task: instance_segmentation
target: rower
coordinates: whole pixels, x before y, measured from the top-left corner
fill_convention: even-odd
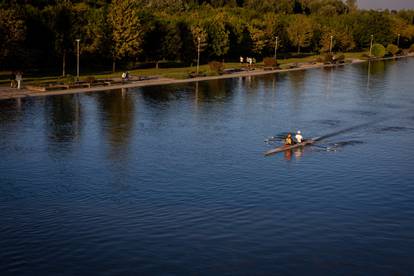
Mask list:
[[[294,143],[294,141],[292,139],[291,133],[288,133],[287,137],[285,139],[285,145],[293,145]]]
[[[302,131],[298,130],[296,135],[295,138],[297,142],[298,143],[302,143],[303,139],[303,135],[302,137],[301,132]]]

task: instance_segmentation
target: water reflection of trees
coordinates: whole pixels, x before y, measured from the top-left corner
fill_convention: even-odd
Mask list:
[[[37,112],[43,108],[43,106],[39,105],[39,101],[36,101],[32,98],[17,98],[19,99],[0,100],[0,129],[1,137],[6,141],[8,140],[13,141],[19,144],[15,137],[16,133],[18,133],[24,129],[27,122],[31,125],[33,124],[33,118],[37,116]]]
[[[384,80],[384,76],[386,72],[387,68],[387,62],[390,62],[388,61],[381,60],[379,61],[371,61],[367,62],[363,68],[366,69],[364,73],[367,77],[366,82],[366,90],[369,94],[376,95],[380,92],[382,92],[381,95],[383,94],[384,90],[381,86]]]
[[[131,94],[128,94],[125,89],[121,90],[112,91],[105,93],[101,93],[97,95],[98,103],[100,107],[100,113],[102,122],[101,124],[108,140],[108,145],[110,148],[110,156],[114,159],[118,159],[120,155],[126,154],[132,133],[132,129],[134,124],[134,101]]]
[[[378,75],[382,75],[385,73],[386,69],[386,61],[382,60],[378,61],[371,61],[367,63],[368,71],[371,76]]]
[[[334,89],[334,88],[339,84],[334,81],[336,75],[340,74],[337,69],[339,68],[337,67],[323,67],[321,71],[322,73],[321,75],[322,81],[321,83],[323,87],[325,96],[327,96],[331,95]]]
[[[46,108],[45,108],[48,133],[48,138],[52,142],[69,142],[79,138],[81,131],[81,107],[78,94],[74,94],[70,95],[66,95],[49,97],[46,98]]]
[[[287,75],[288,74],[282,73],[275,73],[277,74],[273,74],[263,75],[261,79],[263,85],[266,89],[270,89],[275,90],[277,86],[277,84],[285,80]]]
[[[202,102],[213,101],[221,101],[228,98],[232,96],[235,83],[233,79],[228,79],[224,80],[216,79],[217,80],[204,81],[198,83],[197,88],[196,99],[198,103]]]
[[[4,100],[0,101],[0,121],[2,125],[10,123],[15,123],[21,117],[23,113],[18,112],[22,110],[22,105],[27,105],[23,104],[26,102],[25,99],[17,98],[19,99],[12,99]],[[30,103],[32,104],[26,106],[30,106],[34,103]]]
[[[305,88],[306,70],[301,70],[299,71],[294,71],[289,73],[289,77],[291,90],[292,92],[291,94],[293,98],[293,106],[294,110],[298,110],[300,107],[300,102]]]
[[[191,87],[183,86],[169,85],[165,85],[167,86],[153,86],[143,87],[139,90],[141,90],[141,94],[144,101],[151,104],[162,104],[177,100],[181,97],[183,97],[183,93],[176,93],[180,91],[182,92],[187,91],[185,90],[191,91]]]
[[[303,91],[305,82],[306,72],[307,74],[306,70],[300,70],[298,71],[293,71],[289,73],[289,78],[291,86],[294,92],[296,92],[300,94]]]

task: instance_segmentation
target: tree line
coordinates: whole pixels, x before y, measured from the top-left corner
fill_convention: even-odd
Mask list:
[[[143,0],[86,0],[82,1],[60,0],[0,0],[0,69],[34,68],[58,70],[65,75],[67,65],[73,67],[77,48],[76,39],[80,39],[80,52],[84,66],[90,68],[102,66],[133,66],[140,62],[174,61],[186,65],[194,63],[199,46],[202,61],[219,60],[238,60],[238,56],[252,56],[258,59],[268,56],[273,56],[277,36],[278,44],[278,54],[309,52],[323,53],[331,50],[343,52],[365,49],[369,47],[372,34],[375,42],[384,45],[397,44],[401,47],[409,47],[414,41],[414,10],[388,11],[358,10],[355,0],[342,1],[338,0]]]

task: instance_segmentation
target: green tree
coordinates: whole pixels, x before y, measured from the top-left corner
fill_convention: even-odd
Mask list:
[[[213,17],[209,20],[205,22],[205,28],[207,32],[208,36],[208,48],[211,56],[220,57],[224,56],[228,52],[229,48],[229,31],[225,27],[225,15],[222,13],[218,13]]]
[[[402,18],[394,15],[391,18],[392,31],[394,39],[393,42],[395,42],[398,40],[398,36],[400,36],[400,44],[406,45],[407,44],[403,42],[411,41],[414,37],[414,25],[405,19]]]
[[[351,34],[344,29],[328,27],[324,26],[322,29],[322,33],[320,41],[320,47],[321,45],[320,52],[327,52],[330,50],[331,42],[331,35],[332,37],[332,50],[347,51],[351,50],[355,47],[355,43]]]
[[[248,27],[252,43],[252,51],[257,55],[261,55],[263,50],[265,47],[268,41],[268,37],[266,36],[265,27],[265,23],[261,20],[255,19],[257,20],[252,20]]]
[[[165,34],[163,39],[162,40],[162,54],[165,59],[170,60],[177,60],[180,58],[180,54],[182,50],[182,45],[181,34],[180,29],[178,24],[177,26],[177,22],[168,22],[165,26]]]
[[[66,71],[66,58],[75,48],[75,39],[80,37],[82,55],[85,59],[93,58],[103,65],[110,57],[114,61],[134,61],[138,60],[157,61],[164,59],[179,60],[190,63],[196,56],[199,37],[203,58],[234,58],[249,55],[273,56],[276,36],[278,36],[279,48],[281,52],[295,47],[299,53],[302,47],[312,50],[329,51],[330,37],[333,36],[333,51],[340,51],[368,48],[373,34],[375,42],[385,45],[392,43],[405,48],[414,42],[414,10],[388,11],[370,11],[357,9],[357,0],[185,0],[29,0],[0,1],[0,58],[2,64],[11,65],[11,61],[18,63],[17,57],[28,65],[44,66],[49,68],[56,63],[56,58],[62,61],[62,74]]]
[[[177,27],[179,30],[182,44],[181,45],[181,50],[179,54],[180,58],[180,60],[186,63],[187,64],[191,64],[191,63],[194,59],[194,54],[196,50],[196,46],[197,46],[194,42],[193,32],[192,34],[191,28],[187,21],[183,18],[182,17],[178,19],[177,20]]]
[[[244,3],[244,7],[247,9],[254,10],[258,12],[274,12],[284,14],[289,14],[293,13],[295,4],[296,1],[292,0],[245,0]]]
[[[46,7],[43,11],[48,25],[54,35],[54,48],[57,53],[61,54],[62,60],[62,76],[66,76],[66,59],[67,53],[73,46],[74,39],[73,34],[73,15],[71,2],[67,0],[62,0],[64,1],[60,1],[55,5],[50,5]]]
[[[357,45],[361,48],[366,48],[369,44],[371,39],[371,35],[374,35],[375,41],[381,44],[386,44],[390,42],[395,40],[395,36],[392,29],[392,22],[390,17],[388,14],[377,11],[364,11],[359,13],[350,15],[346,19],[348,24],[352,30],[353,36],[356,40]]]
[[[307,6],[311,14],[322,16],[333,16],[346,13],[347,9],[347,7],[342,1],[338,0],[315,0],[311,1],[306,1],[303,6],[304,6],[305,10]]]
[[[335,32],[334,31],[327,28],[323,28],[322,35],[320,41],[320,52],[324,53],[330,51],[331,43],[332,41],[332,49],[334,49],[336,42],[336,38],[334,39],[333,40]],[[332,39],[331,41],[331,37],[332,35]]]
[[[376,43],[374,45],[373,43],[372,50],[372,55],[378,58],[380,58],[384,57],[385,53],[386,53],[386,49],[385,48],[382,44]]]
[[[166,12],[177,13],[182,12],[188,8],[188,5],[185,0],[135,0],[138,6],[150,11],[151,13],[158,12]]]
[[[204,52],[207,47],[207,41],[208,35],[206,31],[203,27],[199,26],[196,25],[191,28],[192,40],[194,47],[194,49],[198,49],[199,48],[200,53]]]
[[[7,60],[11,58],[17,54],[18,50],[21,46],[20,43],[24,41],[26,34],[26,30],[24,22],[18,15],[16,11],[12,9],[0,9],[0,62]]]
[[[273,56],[274,54],[275,41],[276,35],[278,38],[278,48],[282,48],[280,47],[283,46],[283,41],[288,39],[284,39],[286,35],[285,34],[284,26],[283,17],[278,15],[274,13],[266,13],[263,17],[263,21],[265,28],[264,27],[266,45],[263,54]]]
[[[85,20],[84,25],[80,26],[80,32],[82,36],[82,52],[93,55],[97,55],[104,56],[110,54],[110,49],[109,45],[111,44],[110,29],[106,17],[107,11],[107,7],[102,7],[95,9],[89,9],[85,12],[84,16]]]
[[[235,58],[248,54],[250,50],[252,44],[250,34],[248,30],[247,24],[243,17],[236,14],[229,13],[228,18],[226,24],[226,28],[229,32],[229,44],[230,46],[229,51],[229,55]]]
[[[398,53],[399,49],[396,45],[392,44],[388,44],[386,50],[389,53],[394,56]]]
[[[142,50],[143,48],[143,60],[148,61],[156,61],[156,66],[158,66],[158,61],[163,58],[163,50],[161,46],[163,42],[163,39],[165,35],[166,24],[168,24],[168,22],[157,17],[151,13],[141,13],[140,16],[142,22],[144,22],[144,26],[145,31],[143,33],[144,38],[143,39]],[[154,47],[155,44],[158,47]]]
[[[357,2],[356,0],[346,0],[346,4],[348,8],[348,12],[351,13],[355,13],[357,10],[358,9]]]
[[[289,25],[287,29],[288,36],[292,44],[297,47],[299,54],[301,47],[306,47],[310,45],[314,30],[313,23],[311,19],[303,15],[294,15],[291,20]]]
[[[351,33],[345,29],[341,29],[336,33],[337,49],[344,52],[349,51],[354,49],[356,45],[353,37]]]
[[[125,58],[137,58],[142,50],[142,39],[143,31],[140,20],[138,16],[134,0],[113,0],[111,5],[110,5],[108,17],[109,23],[112,30],[112,43],[113,71],[115,71],[115,65],[116,61]]]

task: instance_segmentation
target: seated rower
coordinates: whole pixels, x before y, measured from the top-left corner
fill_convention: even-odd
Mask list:
[[[304,140],[302,134],[301,136],[301,132],[302,131],[298,130],[296,135],[295,138],[297,142],[298,143],[302,143]]]
[[[285,139],[285,145],[293,145],[294,143],[293,139],[292,138],[291,133],[288,133],[287,137]]]

